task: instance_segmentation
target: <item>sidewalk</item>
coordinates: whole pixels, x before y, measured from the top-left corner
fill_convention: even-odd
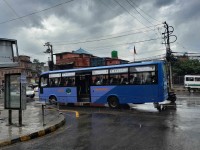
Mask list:
[[[188,91],[186,87],[185,89],[183,85],[173,85],[173,88],[172,88],[175,92],[180,91]]]
[[[20,142],[25,141],[39,137],[52,132],[59,128],[60,127],[65,124],[65,117],[56,110],[47,110],[47,108],[44,112],[44,121],[45,125],[43,127],[42,107],[42,105],[34,101],[34,102],[27,103],[27,109],[22,112],[22,127],[19,126],[18,117],[18,110],[13,110],[12,113],[12,125],[8,125],[8,110],[5,110],[3,106],[1,104],[0,107],[0,148],[7,145],[13,144],[17,142]]]

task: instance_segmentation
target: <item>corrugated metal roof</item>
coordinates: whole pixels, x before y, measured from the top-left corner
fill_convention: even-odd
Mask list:
[[[79,50],[72,51],[72,53],[83,54],[87,54],[92,55],[92,54],[81,48],[77,49]]]

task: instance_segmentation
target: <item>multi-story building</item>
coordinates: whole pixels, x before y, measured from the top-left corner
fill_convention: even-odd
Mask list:
[[[54,54],[56,57],[56,65],[55,65],[57,69],[65,69],[74,68],[89,67],[90,65],[90,58],[94,57],[96,57],[86,51],[80,48],[80,49],[76,50],[78,51],[66,52]]]
[[[10,68],[0,68],[0,87],[4,85],[4,76],[5,74],[18,73],[24,73],[26,75],[27,79],[27,84],[29,84],[38,83],[41,72],[47,71],[49,70],[48,66],[44,66],[45,63],[41,62],[34,62],[32,63],[29,56],[21,55],[17,58],[14,58],[19,60],[19,66]]]
[[[63,69],[78,68],[94,66],[98,66],[113,65],[117,64],[128,63],[128,61],[119,59],[118,58],[116,53],[116,56],[111,58],[107,57],[104,58],[95,56],[91,54],[84,50],[84,49],[81,48],[75,51],[69,52],[58,53],[54,54],[56,56],[56,60],[55,69]]]

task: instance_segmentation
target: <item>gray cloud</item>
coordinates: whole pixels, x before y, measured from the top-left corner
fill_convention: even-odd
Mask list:
[[[175,2],[177,0],[155,0],[154,3],[156,6],[157,7],[159,8],[165,6],[169,5]]]
[[[133,7],[125,0],[117,0],[124,8],[119,5],[113,0],[74,0],[74,1],[30,16],[0,25],[2,29],[0,29],[2,38],[18,39],[18,43],[21,53],[37,57],[42,61],[46,61],[48,57],[42,53],[46,48],[42,46],[47,41],[52,42],[55,52],[70,51],[75,50],[81,47],[86,49],[95,55],[106,56],[110,56],[110,52],[114,49],[119,51],[120,57],[128,59],[133,59],[128,49],[129,45],[118,45],[121,43],[127,43],[161,37],[160,33],[157,31],[157,28],[152,28],[153,31],[145,31],[150,29],[146,26],[152,26],[152,24],[160,24],[164,21],[173,26],[175,30],[174,33],[178,38],[178,42],[187,45],[187,47],[194,49],[198,49],[198,42],[200,35],[198,30],[200,26],[198,23],[200,20],[200,2],[197,0],[185,1],[187,0],[156,0],[152,1],[142,0],[129,1],[134,7]],[[6,0],[19,16],[22,16],[46,9],[61,3],[67,2],[64,0],[47,0],[36,0],[32,1],[20,0]],[[164,51],[160,50],[164,48],[160,39],[156,41],[139,43],[133,43],[137,48],[138,53],[136,59],[163,54]],[[0,18],[1,22],[18,17],[4,1],[0,1],[0,7],[1,11]],[[96,39],[104,37],[112,37],[107,35],[117,36],[139,31],[143,31],[140,33],[122,37],[99,41],[69,45],[66,43],[73,42],[84,41],[88,39]],[[175,43],[171,45],[175,51],[186,51]],[[160,32],[165,32],[161,25],[156,27],[162,28]],[[136,30],[136,29],[144,28],[141,30]],[[67,45],[58,45],[60,44],[65,44]]]

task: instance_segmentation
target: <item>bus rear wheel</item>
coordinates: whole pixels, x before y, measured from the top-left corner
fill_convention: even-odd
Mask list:
[[[120,105],[119,102],[118,98],[114,96],[112,96],[108,98],[108,104],[110,108],[115,108],[113,109],[119,108]]]
[[[57,100],[55,96],[50,96],[49,99],[49,104],[56,104]]]

